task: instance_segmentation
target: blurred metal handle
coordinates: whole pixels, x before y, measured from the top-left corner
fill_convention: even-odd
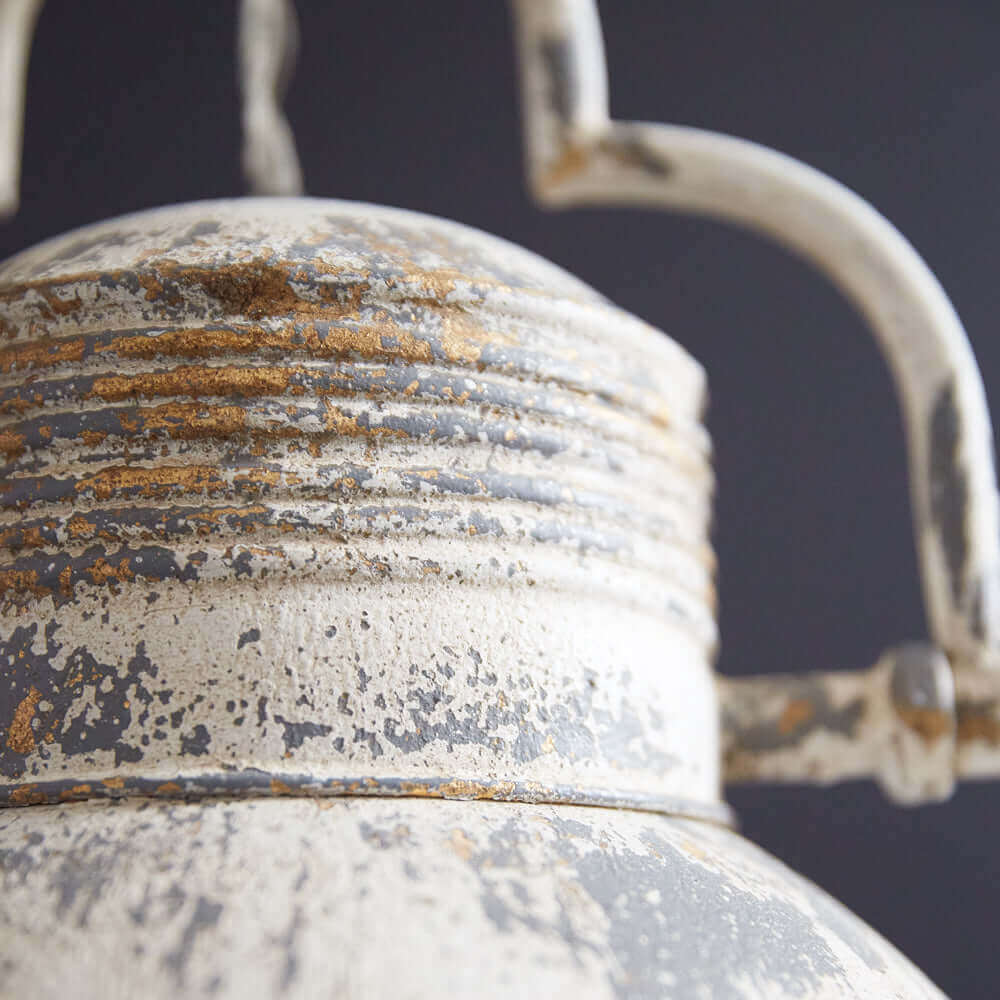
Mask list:
[[[714,216],[764,233],[815,263],[867,317],[891,369],[905,420],[913,512],[924,598],[933,644],[947,656],[936,658],[934,646],[915,658],[910,647],[895,651],[889,659],[912,664],[918,661],[912,693],[920,700],[930,669],[938,708],[954,702],[947,665],[959,674],[1000,667],[1000,523],[990,419],[980,374],[960,321],[936,278],[906,239],[863,199],[826,175],[771,149],[720,134],[679,126],[611,121],[608,109],[606,66],[595,0],[512,0],[521,69],[527,168],[534,195],[547,206],[640,205]],[[769,766],[735,768],[731,777],[831,780],[860,774],[858,760],[849,768],[832,759],[818,775],[814,758],[785,754],[778,765],[771,749],[739,746],[740,733],[755,732],[754,705],[761,714],[756,722],[778,725],[774,699],[755,698],[752,686],[773,691],[779,679],[761,678],[722,684],[724,721],[741,718],[744,725],[726,730],[731,759],[768,758]],[[896,792],[900,798],[939,797],[951,789],[939,759],[934,789],[918,774],[910,785],[900,778]],[[868,705],[892,703],[884,664],[857,678],[879,679],[877,697],[858,697]],[[942,732],[956,730],[953,722],[924,732],[938,748]],[[821,704],[811,705],[814,719],[821,718]],[[878,773],[879,765],[869,762],[868,773]]]
[[[303,193],[303,179],[292,131],[280,105],[293,70],[298,47],[299,34],[294,6],[291,0],[241,0],[238,17],[238,61],[242,108],[243,142],[242,161],[249,190],[256,195],[298,195]]]
[[[302,176],[291,128],[279,105],[294,64],[298,42],[298,29],[292,0],[241,0],[238,21],[238,56],[240,89],[242,98],[243,163],[248,185],[254,194],[292,195],[302,193]],[[0,0],[0,219],[9,218],[18,210],[26,75],[34,27],[43,0]]]
[[[0,219],[14,215],[18,207],[26,76],[33,31],[43,0],[0,0]]]

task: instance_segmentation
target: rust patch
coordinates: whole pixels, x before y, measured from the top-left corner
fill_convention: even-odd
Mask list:
[[[232,313],[255,319],[300,311],[302,307],[315,304],[304,302],[288,282],[293,276],[288,268],[260,261],[234,263],[211,269],[193,268],[181,268],[169,261],[160,261],[157,266],[181,283],[198,287]],[[344,312],[356,311],[360,300],[360,290],[356,290],[353,303],[341,306]],[[338,303],[325,303],[326,310]]]
[[[35,784],[23,785],[15,789],[10,792],[9,800],[12,804],[20,806],[27,805],[44,804],[47,800],[45,793]]]
[[[28,692],[16,707],[12,721],[9,728],[6,743],[7,747],[17,753],[23,755],[30,754],[35,748],[35,741],[31,726],[37,704],[41,699],[41,692],[32,685]]]
[[[148,301],[155,301],[162,296],[164,291],[162,283],[157,279],[155,275],[147,274],[140,274],[138,277],[138,282],[146,291],[145,299]]]
[[[63,790],[59,795],[59,801],[79,801],[85,799],[91,795],[92,791],[92,785],[84,783]]]
[[[246,424],[246,410],[238,406],[216,406],[204,407],[178,403],[167,403],[156,407],[139,409],[136,414],[146,431],[165,431],[173,440],[194,440],[228,438],[243,432]]]
[[[321,334],[312,323],[290,323],[281,328],[265,330],[255,326],[240,329],[218,328],[188,328],[168,331],[152,336],[138,334],[116,337],[110,343],[95,348],[100,352],[112,352],[126,358],[149,360],[159,357],[211,358],[230,353],[247,355],[268,352],[284,355],[303,354],[320,359],[329,359],[357,354],[365,358],[401,358],[408,361],[432,361],[431,343],[414,337],[410,331],[384,318],[358,327],[335,327]],[[323,319],[333,318],[324,313]]]
[[[111,580],[122,583],[134,579],[134,574],[129,565],[129,560],[127,557],[120,560],[117,567],[103,558],[98,558],[92,566],[86,570],[93,583],[98,586],[107,584]]]
[[[34,407],[42,405],[43,399],[39,394],[35,394],[32,400],[20,398],[14,398],[8,399],[0,403],[0,414],[8,415],[13,414],[22,415]]]
[[[65,362],[80,362],[84,356],[85,342],[84,338],[78,336],[62,340],[49,337],[44,337],[32,342],[8,347],[0,350],[0,372],[8,374],[17,369],[33,368],[40,366],[52,366]]]
[[[243,507],[230,506],[196,511],[189,515],[190,521],[197,521],[206,524],[216,524],[226,517],[247,518],[257,515],[266,515],[270,509],[260,504]]]
[[[815,714],[815,706],[806,699],[793,699],[787,704],[778,721],[778,730],[781,735],[786,736],[811,721]]]
[[[25,450],[25,439],[22,433],[8,429],[0,432],[0,451],[9,462],[21,456]]]
[[[426,306],[440,316],[439,332],[417,337],[409,327],[395,322],[385,310],[373,305],[363,324],[353,319],[340,326],[328,326],[344,317],[332,314],[328,306],[302,302],[289,322],[276,329],[264,329],[259,326],[173,329],[152,335],[144,330],[118,335],[105,343],[93,342],[93,354],[113,353],[124,359],[151,360],[158,358],[212,359],[229,354],[250,355],[270,354],[282,357],[304,355],[318,359],[350,358],[387,359],[426,363],[434,361],[434,342],[437,338],[443,358],[457,364],[474,365],[480,361],[484,345],[511,345],[515,340],[509,335],[487,330],[457,308],[430,301]],[[52,367],[66,361],[81,361],[87,354],[89,338],[77,337],[63,341],[50,338],[0,351],[0,370]],[[121,392],[114,375],[99,382],[98,398],[113,398]],[[167,373],[151,373],[139,376],[150,385],[157,380],[166,381]]]
[[[134,491],[141,497],[151,499],[163,498],[172,493],[216,493],[227,489],[227,483],[218,475],[218,470],[210,466],[193,465],[184,467],[178,466],[159,466],[152,468],[141,468],[125,466],[110,467],[78,481],[74,488],[79,493],[91,491],[98,499],[107,500],[117,493]],[[81,519],[75,529],[71,527],[71,532],[78,531],[82,534],[91,526]]]
[[[406,431],[400,428],[392,428],[381,426],[365,427],[358,423],[358,419],[347,414],[334,404],[324,400],[326,411],[324,422],[326,429],[345,436],[363,438],[398,437],[408,437]]]
[[[572,178],[586,169],[590,160],[590,154],[586,148],[576,145],[566,144],[559,158],[547,168],[545,182],[546,184],[559,185]]]
[[[480,800],[503,799],[513,794],[515,790],[515,782],[498,782],[494,785],[485,785],[471,781],[456,779],[438,786],[438,793],[445,798],[472,799]]]
[[[69,537],[75,540],[85,537],[92,536],[96,529],[94,523],[90,521],[82,514],[76,514],[66,523],[66,529]]]
[[[996,705],[990,701],[983,702],[959,702],[957,709],[957,739],[959,743],[985,743],[991,746],[1000,746],[1000,721],[995,713]]]
[[[160,357],[210,358],[227,353],[251,353],[272,345],[268,343],[269,335],[262,330],[255,329],[240,333],[230,329],[190,329],[186,328],[166,331],[155,336],[122,336],[114,338],[109,344],[96,348],[101,352],[111,352],[124,358],[150,360]]]
[[[272,778],[270,782],[270,790],[273,795],[289,795],[293,794],[293,789],[286,783],[276,778]]]
[[[442,327],[440,335],[441,348],[446,359],[454,363],[472,365],[480,362],[484,347],[491,345],[513,345],[513,338],[490,331],[461,314],[454,311],[441,315]]]
[[[896,711],[906,727],[915,733],[928,745],[932,745],[949,732],[952,725],[952,717],[950,713],[942,710],[910,706],[896,705]]]
[[[22,529],[16,525],[12,525],[0,530],[0,546],[14,550],[25,548],[39,548],[45,545],[46,541],[43,536],[41,530],[38,526],[33,526]]]
[[[427,784],[415,781],[403,781],[400,786],[403,793],[409,796],[421,798],[434,797],[435,793]]]
[[[220,367],[183,366],[162,372],[149,372],[131,376],[117,375],[95,379],[91,391],[84,398],[98,397],[107,402],[117,402],[131,398],[149,398],[173,396],[239,396],[249,398],[280,394],[288,390],[290,378],[305,371],[298,368],[264,367],[245,368],[230,366]]]
[[[7,597],[12,594],[30,594],[35,597],[47,597],[51,592],[48,588],[39,584],[37,571],[33,570],[10,569],[0,571],[0,596]]]
[[[69,315],[79,310],[84,305],[78,293],[71,299],[63,299],[56,292],[54,288],[47,289],[42,286],[39,290],[52,314],[58,316]]]

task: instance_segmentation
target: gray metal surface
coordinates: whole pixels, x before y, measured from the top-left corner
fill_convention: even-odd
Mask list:
[[[142,997],[335,997],[351,1000],[498,997],[593,998],[597,1000],[843,998],[941,998],[940,993],[888,944],[832,899],[739,836],[713,825],[627,811],[579,807],[373,799],[336,801],[262,799],[192,804],[133,801],[0,810],[0,964],[6,996]]]

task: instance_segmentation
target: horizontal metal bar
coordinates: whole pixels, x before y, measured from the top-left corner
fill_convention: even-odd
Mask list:
[[[913,643],[890,649],[869,671],[769,675],[746,678],[719,678],[725,782],[731,783],[766,782],[829,784],[854,779],[876,779],[894,800],[907,804],[945,799],[958,779],[1000,779],[1000,677],[995,672],[966,669],[953,672],[943,654],[931,645]]]

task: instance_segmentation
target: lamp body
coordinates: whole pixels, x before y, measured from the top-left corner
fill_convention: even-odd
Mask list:
[[[929,997],[941,995],[900,955],[839,905],[732,832],[720,791],[712,550],[708,538],[712,477],[700,368],[677,345],[550,264],[502,241],[438,219],[369,206],[305,199],[253,199],[160,209],[81,230],[18,255],[0,268],[0,444],[6,461],[0,500],[0,830],[0,963],[11,991],[47,995],[247,996]]]

